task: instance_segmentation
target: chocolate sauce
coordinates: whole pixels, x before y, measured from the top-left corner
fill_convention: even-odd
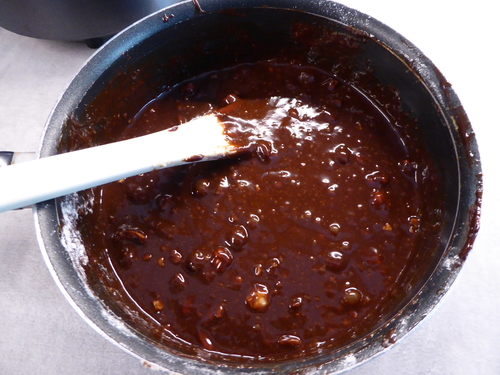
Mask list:
[[[199,349],[248,360],[272,360],[302,356],[319,350],[340,348],[368,334],[384,321],[405,298],[418,269],[419,248],[424,241],[437,235],[441,217],[438,210],[429,217],[429,208],[440,207],[440,194],[424,197],[424,192],[438,191],[432,165],[418,143],[410,144],[401,127],[393,126],[385,112],[352,86],[331,74],[315,68],[297,65],[259,62],[206,73],[170,88],[141,109],[125,129],[101,141],[107,142],[138,136],[174,126],[210,112],[220,113],[227,123],[229,135],[244,134],[244,142],[251,143],[251,152],[234,158],[167,169],[130,178],[94,189],[88,213],[81,218],[79,225],[91,259],[109,259],[122,286],[136,305],[127,308],[138,309],[154,321],[156,336],[169,337],[174,346]]]

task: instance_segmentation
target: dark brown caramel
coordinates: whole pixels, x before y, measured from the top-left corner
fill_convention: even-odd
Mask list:
[[[435,191],[431,164],[416,145],[406,146],[407,138],[394,127],[383,111],[350,85],[320,70],[297,65],[262,62],[207,73],[169,89],[140,110],[125,130],[100,141],[106,142],[138,136],[167,128],[212,111],[221,113],[227,122],[230,135],[243,132],[252,145],[250,153],[226,160],[199,163],[145,174],[94,189],[90,214],[84,215],[79,224],[92,259],[109,258],[126,292],[137,305],[128,308],[142,310],[156,322],[154,335],[170,337],[177,345],[250,358],[279,358],[299,356],[324,348],[338,348],[366,335],[379,325],[405,297],[422,241],[427,229],[422,220],[426,207],[439,207],[439,195],[423,198],[423,191]]]

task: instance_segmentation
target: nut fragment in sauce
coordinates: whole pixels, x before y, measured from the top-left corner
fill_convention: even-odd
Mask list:
[[[250,309],[257,312],[261,312],[265,311],[268,307],[270,303],[271,299],[270,293],[268,287],[265,285],[256,283],[253,286],[252,290],[246,298],[246,302]]]

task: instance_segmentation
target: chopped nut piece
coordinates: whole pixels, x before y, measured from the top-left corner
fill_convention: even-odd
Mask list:
[[[262,275],[263,271],[263,265],[259,263],[256,267],[255,265],[254,272],[254,273],[257,277],[258,276]]]
[[[350,242],[346,241],[343,241],[341,245],[341,249],[346,250],[351,250],[351,246]]]
[[[210,262],[211,254],[206,254],[200,250],[193,250],[187,257],[185,261],[185,266],[188,271],[192,273],[199,274],[203,273],[204,270],[207,263]]]
[[[219,319],[223,317],[225,309],[224,310],[224,306],[220,305],[219,305],[214,309],[213,313],[213,317],[216,319]]]
[[[388,200],[388,199],[385,193],[377,189],[374,189],[371,196],[371,204],[378,210],[383,210],[387,206]]]
[[[137,244],[144,244],[146,241],[147,237],[145,233],[140,230],[136,228],[129,228],[126,226],[121,226],[116,232],[113,237],[115,240],[119,241],[123,241],[125,240],[130,241]]]
[[[178,251],[174,249],[170,250],[169,259],[173,264],[179,264],[182,260],[182,254]]]
[[[416,216],[410,216],[408,219],[408,220],[410,224],[409,232],[413,234],[418,232],[420,229],[420,217]]]
[[[293,310],[297,310],[301,308],[302,307],[304,303],[304,299],[300,296],[296,296],[291,299],[289,306],[289,308]]]
[[[200,328],[198,328],[198,336],[204,348],[208,350],[212,350],[214,349],[214,345],[211,338],[210,337],[209,333],[205,330]]]
[[[332,223],[331,225],[330,223],[329,229],[332,234],[336,236],[337,235],[340,233],[340,225],[337,223]]]
[[[389,185],[390,181],[391,181],[391,177],[385,173],[378,171],[376,171],[365,176],[368,186],[372,187],[373,188],[380,189],[381,187]]]
[[[241,250],[248,240],[248,232],[244,225],[236,225],[229,230],[226,235],[226,244],[232,249],[236,251]]]
[[[349,165],[350,161],[350,157],[352,153],[350,149],[344,144],[338,144],[333,151],[333,159],[337,165],[345,166]]]
[[[283,335],[279,338],[278,342],[280,345],[285,346],[297,347],[301,345],[301,340],[298,336],[292,335]]]
[[[257,312],[262,312],[266,310],[270,303],[271,297],[268,287],[262,284],[256,283],[253,287],[252,291],[246,298],[246,303],[249,308]]]
[[[214,267],[216,272],[220,274],[224,272],[231,264],[233,260],[233,255],[229,249],[225,247],[218,247],[214,252],[211,262],[212,266]]]
[[[159,300],[156,300],[152,301],[153,306],[156,311],[161,311],[164,307],[163,303]]]
[[[346,269],[349,263],[347,256],[341,252],[337,251],[330,251],[326,254],[325,259],[325,263],[326,269],[332,272],[340,272]]]
[[[225,309],[223,305],[222,304],[219,304],[212,306],[208,312],[207,312],[202,320],[203,324],[210,324],[223,318],[225,313]]]
[[[193,184],[192,189],[192,193],[195,197],[200,198],[206,196],[209,192],[210,185],[210,181],[206,179],[200,179]]]
[[[266,263],[266,271],[270,277],[277,277],[277,272],[279,265],[280,267],[281,262],[277,257],[269,259]]]
[[[184,290],[187,284],[187,280],[186,279],[182,273],[178,273],[171,277],[169,281],[170,289],[172,293],[179,292],[183,290]]]
[[[362,293],[356,288],[352,287],[345,290],[344,300],[347,304],[351,305],[355,305],[362,301],[363,296]]]
[[[388,223],[387,223],[381,228],[385,231],[392,231],[392,226]]]

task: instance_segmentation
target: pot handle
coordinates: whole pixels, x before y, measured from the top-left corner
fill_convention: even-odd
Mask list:
[[[13,164],[18,164],[22,162],[33,160],[37,157],[35,152],[20,152],[4,151],[0,151],[0,167],[4,167]]]
[[[0,151],[0,168],[8,166],[13,164],[17,164],[26,161],[34,160],[36,157],[36,152],[20,152],[4,151]],[[28,208],[31,206],[27,206],[19,209]]]
[[[14,157],[14,152],[7,151],[4,151],[0,152],[0,167],[8,166],[8,165],[12,164],[12,161]]]

